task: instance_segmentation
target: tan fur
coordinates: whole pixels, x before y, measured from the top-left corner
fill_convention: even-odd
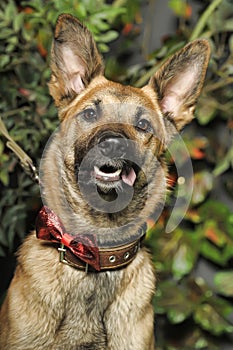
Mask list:
[[[103,76],[103,63],[90,33],[78,20],[69,15],[61,15],[57,23],[51,57],[52,74],[50,84],[50,91],[58,108],[59,117],[62,122],[59,133],[55,135],[42,161],[43,199],[49,207],[55,211],[70,234],[86,232],[96,234],[99,247],[106,248],[111,244],[116,246],[132,240],[141,225],[158,207],[163,200],[166,187],[166,166],[163,160],[163,153],[174,133],[174,126],[178,130],[192,119],[194,107],[202,86],[209,57],[209,44],[204,40],[198,40],[186,46],[171,58],[151,79],[148,85],[141,89],[125,86],[106,80]],[[151,350],[155,348],[154,340],[152,299],[155,289],[155,273],[148,253],[144,247],[137,254],[136,258],[125,268],[106,272],[84,272],[59,262],[57,249],[51,244],[38,240],[33,232],[26,239],[19,251],[16,271],[0,314],[0,350],[7,350],[105,350]],[[96,140],[97,136],[106,132],[123,134],[126,138],[135,142],[139,159],[143,159],[146,176],[140,169],[134,187],[134,196],[126,208],[110,215],[90,208],[81,195],[74,168],[80,159]],[[148,111],[144,118],[149,119],[156,135],[151,136],[135,127],[135,116],[141,107]],[[89,108],[95,109],[98,102],[102,116],[91,125],[83,119],[83,113]],[[150,149],[150,155],[144,156],[145,147]],[[106,192],[103,196],[108,197],[110,193]]]

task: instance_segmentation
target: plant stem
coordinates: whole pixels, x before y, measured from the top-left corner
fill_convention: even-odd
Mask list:
[[[210,84],[205,87],[205,92],[209,92],[219,89],[228,85],[233,84],[233,78],[229,77],[228,78],[222,79],[221,80],[216,82],[217,83]]]
[[[143,76],[138,79],[134,85],[136,87],[142,87],[149,79],[158,69],[162,63],[163,61],[161,63],[157,64],[148,70]]]
[[[12,110],[2,113],[3,118],[6,118],[17,114],[21,112],[29,111],[30,109],[30,107],[29,106],[26,106],[22,107]]]
[[[215,0],[210,3],[210,4],[200,18],[190,37],[190,41],[191,41],[199,37],[203,30],[206,24],[206,23],[213,12],[220,4],[223,1],[221,0]]]
[[[138,79],[134,85],[136,87],[141,87],[146,84],[150,77],[154,75],[157,70],[161,67],[166,60],[168,56],[172,54],[184,45],[184,43],[183,41],[172,47],[173,48],[169,51],[169,55],[167,55],[159,62],[148,70],[143,76]]]

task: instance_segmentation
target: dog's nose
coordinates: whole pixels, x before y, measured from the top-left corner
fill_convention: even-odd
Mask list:
[[[112,158],[115,157],[122,158],[126,153],[128,146],[127,139],[124,138],[119,136],[110,136],[108,137],[104,137],[99,140],[99,144],[98,146],[102,155],[108,157]]]

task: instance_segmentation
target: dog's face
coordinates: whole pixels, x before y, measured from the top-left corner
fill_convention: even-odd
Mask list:
[[[193,111],[202,86],[209,58],[209,44],[202,39],[189,44],[169,59],[151,79],[146,86],[140,89],[111,82],[104,78],[103,73],[104,69],[102,59],[97,50],[96,45],[89,31],[74,17],[64,14],[58,18],[51,55],[51,64],[52,74],[49,86],[52,95],[58,108],[61,122],[60,135],[64,170],[62,178],[67,200],[75,212],[76,202],[78,211],[84,208],[80,199],[81,195],[85,194],[92,204],[89,209],[85,205],[85,212],[89,211],[95,221],[98,210],[105,214],[114,213],[114,221],[120,215],[126,219],[141,213],[144,218],[152,212],[164,196],[166,185],[166,168],[162,156],[174,134],[193,118]],[[146,210],[141,211],[144,207],[146,202]],[[121,206],[116,198],[120,199]]]
[[[70,154],[69,162],[73,158],[77,183],[93,193],[96,189],[98,194],[107,201],[112,201],[121,193],[125,193],[133,188],[135,193],[145,188],[149,180],[149,175],[160,176],[155,172],[156,162],[152,160],[161,155],[165,142],[166,133],[159,111],[155,111],[153,105],[147,95],[142,92],[132,88],[109,82],[103,78],[97,78],[88,88],[88,100],[85,95],[72,103],[73,107],[67,111],[65,124],[69,125],[69,129],[76,129],[78,137],[73,139],[74,145],[74,154]],[[98,89],[95,88],[98,83]]]

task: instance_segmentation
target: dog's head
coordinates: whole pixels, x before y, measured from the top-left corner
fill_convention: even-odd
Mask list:
[[[151,185],[153,199],[149,203],[147,212],[142,215],[150,214],[163,197],[166,184],[166,168],[162,160],[162,155],[173,135],[192,119],[196,102],[203,84],[209,58],[209,43],[204,40],[197,40],[187,45],[166,61],[145,87],[141,89],[123,85],[109,81],[103,76],[104,68],[102,60],[92,36],[88,30],[79,20],[68,14],[64,14],[59,16],[56,26],[51,55],[51,64],[52,76],[49,84],[50,92],[58,109],[61,122],[60,139],[65,169],[62,176],[68,201],[73,207],[77,201],[80,211],[82,207],[79,197],[80,190],[86,193],[88,198],[95,199],[101,210],[118,213],[122,212],[122,208],[115,205],[111,208],[111,204],[119,196],[124,203],[124,193],[131,197],[131,201],[125,206],[124,213],[125,218],[129,213],[136,215],[140,212],[148,198],[148,186]],[[102,199],[107,205],[107,210],[103,210]]]

